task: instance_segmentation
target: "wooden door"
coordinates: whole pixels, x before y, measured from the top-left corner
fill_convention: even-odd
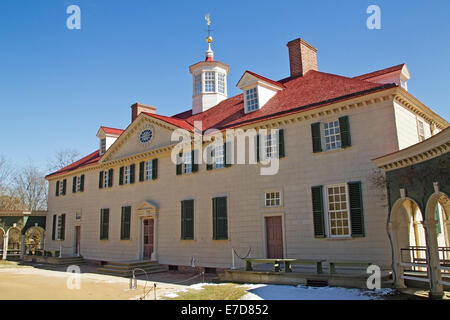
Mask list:
[[[267,258],[283,258],[283,243],[282,222],[282,218],[279,216],[272,217],[265,217],[266,227],[266,231],[267,253]]]
[[[145,220],[144,221],[144,256],[143,254],[144,259],[151,259],[151,256],[153,252],[154,240],[154,220],[152,219],[147,219]]]
[[[80,253],[80,244],[81,232],[81,228],[80,226],[76,226],[75,229],[75,254],[79,255]]]

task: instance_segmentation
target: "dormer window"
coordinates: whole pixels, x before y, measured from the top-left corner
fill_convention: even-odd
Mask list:
[[[258,96],[258,92],[256,87],[250,89],[245,91],[246,103],[246,112],[250,112],[259,109]]]
[[[103,155],[106,151],[106,138],[104,138],[100,140],[100,154]]]

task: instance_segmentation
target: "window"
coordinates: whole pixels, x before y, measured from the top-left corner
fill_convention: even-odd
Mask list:
[[[121,232],[120,239],[123,240],[130,240],[130,231],[131,211],[131,207],[129,206],[125,206],[127,207],[122,207],[121,220]]]
[[[420,142],[425,140],[424,127],[424,123],[422,121],[418,120],[417,119],[417,124],[419,140]]]
[[[327,187],[328,203],[328,213],[329,231],[330,237],[345,237],[350,236],[350,223],[348,206],[347,197],[347,189],[345,183],[340,185],[330,186]]]
[[[146,181],[151,180],[152,180],[153,167],[152,166],[153,162],[151,161],[147,161],[145,164],[145,166],[144,177]]]
[[[52,240],[64,240],[65,238],[65,214],[60,214],[62,215],[53,215],[53,223],[52,236]]]
[[[202,93],[202,76],[201,74],[194,76],[194,94],[197,95]]]
[[[224,92],[225,94],[225,74],[219,73],[218,74],[218,92],[223,94]]]
[[[104,154],[106,151],[106,138],[104,138],[100,140],[100,154]]]
[[[183,154],[183,173],[185,174],[192,173],[192,156],[191,152],[188,152]]]
[[[109,232],[109,209],[101,209],[100,220],[100,240],[108,240]]]
[[[100,189],[104,188],[108,188],[112,187],[113,181],[113,169],[108,169],[110,170],[100,171],[99,174],[99,187]]]
[[[205,92],[215,92],[215,72],[205,72]]]
[[[214,149],[214,167],[217,169],[225,167],[224,150],[224,145],[219,145],[221,146],[216,146]]]
[[[75,220],[77,221],[81,221],[82,215],[81,211],[76,211],[75,214]]]
[[[120,168],[119,177],[119,185],[124,185],[133,184],[135,181],[135,164],[130,164],[132,165],[122,167]]]
[[[281,197],[280,192],[266,192],[265,195],[265,206],[268,207],[276,207],[281,205]]]
[[[213,240],[228,240],[227,223],[227,197],[218,197],[213,199]]]
[[[76,177],[73,178],[73,183],[72,192],[74,193],[83,192],[84,190],[84,182],[85,176],[83,175]]]
[[[194,200],[185,200],[181,202],[181,239],[184,240],[193,240],[194,238]]]
[[[109,185],[109,176],[108,172],[105,171],[104,173],[103,186],[105,188],[107,188]]]
[[[59,193],[60,195],[64,195],[65,191],[64,193],[65,190],[64,189],[64,184],[65,183],[61,182],[59,184]]]
[[[339,122],[338,120],[330,122],[324,123],[324,128],[325,146],[325,150],[333,150],[341,148],[341,136]]]
[[[61,181],[57,181],[56,184],[55,189],[55,193],[56,197],[61,196],[67,195],[66,194],[66,190],[67,180],[65,179]]]
[[[253,111],[259,109],[258,97],[257,93],[257,89],[256,87],[245,91],[247,112]]]
[[[276,134],[269,134],[265,136],[264,147],[263,155],[263,159],[272,159],[276,157],[277,155],[277,147],[276,149],[277,143],[277,138]]]

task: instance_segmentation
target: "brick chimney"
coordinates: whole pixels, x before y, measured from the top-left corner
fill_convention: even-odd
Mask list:
[[[132,123],[139,115],[139,114],[143,112],[155,114],[156,112],[156,107],[152,106],[145,105],[140,103],[136,103],[131,106],[132,112]]]
[[[317,49],[302,39],[298,38],[287,43],[287,46],[289,51],[290,73],[292,77],[301,76],[305,75],[309,70],[318,70],[317,59]]]

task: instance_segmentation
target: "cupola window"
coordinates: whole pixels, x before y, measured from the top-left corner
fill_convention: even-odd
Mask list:
[[[215,72],[205,72],[205,92],[215,92]]]
[[[221,73],[218,73],[218,92],[224,94],[225,92],[225,74]]]
[[[195,76],[195,95],[201,94],[202,92],[202,76],[203,75],[199,74]]]

